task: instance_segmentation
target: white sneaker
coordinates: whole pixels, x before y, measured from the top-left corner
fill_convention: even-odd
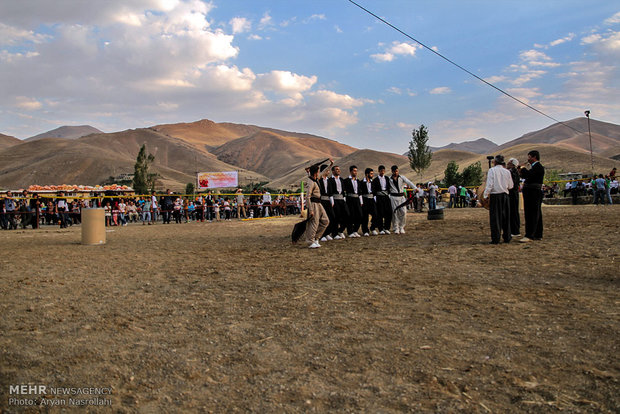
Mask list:
[[[345,236],[344,233],[338,233],[338,234],[342,240],[343,238],[344,240]]]
[[[321,247],[319,243],[317,242],[319,241],[314,240],[312,244],[308,247],[312,249],[314,248],[318,248]]]
[[[326,242],[327,240],[327,238],[325,237],[323,237],[319,240],[322,242]]]
[[[353,238],[357,237],[356,234],[357,233],[352,233],[348,235],[349,238]]]
[[[401,228],[400,231],[401,234],[405,234],[405,229],[403,228]]]
[[[337,240],[339,240],[343,238],[339,236],[341,235],[337,235],[332,239]]]
[[[384,235],[387,233],[383,230],[379,232],[379,235]]]
[[[364,233],[363,236],[365,237],[369,237],[369,233]]]
[[[354,232],[354,237],[359,238],[357,237],[361,237],[358,232]]]
[[[391,234],[389,230],[385,229],[387,230],[384,230],[385,233],[383,233],[387,235]]]
[[[399,229],[395,229],[394,232],[396,234],[400,234],[400,230]]]
[[[380,233],[376,230],[374,230],[370,233],[375,236],[379,234]]]
[[[332,241],[333,239],[330,235],[326,235],[328,236],[325,236],[326,240],[328,241]]]

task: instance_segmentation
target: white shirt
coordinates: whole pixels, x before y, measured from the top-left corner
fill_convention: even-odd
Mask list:
[[[488,199],[489,194],[500,194],[504,193],[508,194],[508,190],[513,188],[513,183],[511,174],[509,170],[505,168],[501,165],[497,165],[489,169],[487,176],[487,181],[483,196]]]
[[[387,191],[387,180],[385,176],[383,175],[379,175],[379,181],[381,186],[381,190],[383,191]]]
[[[350,181],[351,179],[353,189],[355,194],[358,194],[358,185],[357,187],[358,182],[357,179],[352,178],[352,176],[349,176]]]
[[[335,179],[336,186],[337,192],[338,194],[342,194],[342,188],[340,176],[336,177],[334,177]]]

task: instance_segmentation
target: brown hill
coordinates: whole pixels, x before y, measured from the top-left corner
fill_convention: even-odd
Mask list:
[[[355,151],[352,147],[322,138],[309,136],[304,138],[300,138],[289,136],[284,136],[277,133],[265,130],[261,130],[251,135],[231,141],[211,151],[221,160],[228,163],[237,165],[243,168],[249,168],[273,179],[277,178],[286,173],[299,164],[313,159],[333,157],[338,157]]]
[[[45,132],[32,137],[26,139],[25,141],[32,141],[41,139],[46,138],[55,138],[72,139],[76,139],[90,134],[99,133],[103,133],[98,129],[88,125],[83,125],[81,126],[63,126],[50,131]]]
[[[482,138],[472,141],[468,141],[457,143],[452,143],[442,147],[430,147],[431,151],[436,152],[440,150],[449,149],[472,152],[479,154],[486,154],[492,152],[499,146],[488,139]]]
[[[1,134],[0,135],[0,150],[21,143],[22,141],[15,137],[7,135]]]
[[[242,185],[249,182],[268,181],[266,177],[251,171],[246,171],[219,161],[211,154],[200,152],[184,141],[173,139],[151,130],[144,129],[127,131],[111,134],[97,134],[75,140],[56,139],[44,139],[22,143],[0,151],[0,186],[8,188],[26,187],[32,184],[46,185],[57,184],[77,184],[92,185],[101,184],[111,176],[116,176],[122,173],[133,173],[133,168],[139,148],[145,143],[148,151],[155,155],[153,171],[159,173],[161,177],[158,181],[159,188],[168,187],[176,191],[182,191],[187,183],[195,181],[195,171],[228,171],[239,170],[239,180]]]
[[[564,125],[557,123],[543,129],[525,134],[518,138],[501,145],[496,151],[522,144],[554,144],[563,145],[576,150],[590,151],[587,118],[583,117],[564,122]],[[600,154],[611,148],[620,144],[620,126],[615,124],[608,123],[591,119],[590,123],[592,139],[592,149],[594,153]],[[565,125],[575,128],[573,130]]]
[[[385,165],[388,171],[394,163],[403,169],[404,173],[411,170],[408,166],[408,159],[404,156],[392,153],[381,152],[367,149],[359,150],[340,158],[334,158],[334,164],[340,166],[342,176],[349,176],[349,166],[354,165],[358,166],[358,177],[363,178],[365,168],[370,167],[377,173],[379,164]],[[275,189],[285,189],[289,190],[299,187],[302,180],[305,180],[306,176],[305,168],[309,166],[315,162],[322,161],[324,157],[309,160],[296,166],[287,173],[281,177],[269,182],[268,187]]]
[[[534,147],[541,153],[541,162],[548,171],[555,170],[560,173],[565,172],[574,172],[591,173],[591,161],[589,152],[576,151],[560,145],[551,145],[539,144]],[[442,151],[435,153],[430,168],[423,173],[423,180],[417,181],[427,181],[437,179],[443,179],[446,166],[451,160],[455,160],[459,165],[459,171],[476,162],[480,161],[484,172],[488,171],[488,163],[484,155],[461,152],[457,154],[447,153],[438,156]],[[511,157],[517,158],[524,165],[527,160],[527,153],[534,148],[531,144],[521,144],[495,152],[503,154],[507,161]],[[617,161],[594,154],[595,172],[606,174],[616,165]]]
[[[154,130],[160,132],[166,135],[184,140],[203,149],[210,149],[224,144],[232,140],[257,132],[261,128],[253,126],[224,123],[216,123],[207,119],[204,119],[196,122],[158,125],[151,128]]]

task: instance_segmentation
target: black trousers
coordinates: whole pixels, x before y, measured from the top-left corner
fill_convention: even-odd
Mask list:
[[[525,233],[525,236],[529,238],[543,238],[543,223],[541,207],[543,197],[543,193],[540,189],[524,187],[522,191],[524,202]]]
[[[518,190],[514,191],[510,190],[509,193],[510,218],[510,228],[511,234],[515,235],[520,234],[520,226],[519,203],[519,194]]]
[[[392,217],[391,202],[389,196],[382,196],[378,195],[376,198],[377,222],[377,227],[380,231],[389,230],[391,226]]]
[[[495,243],[499,242],[502,235],[505,242],[509,242],[511,239],[510,216],[510,207],[508,194],[503,193],[501,194],[490,194],[490,202],[489,209],[490,215],[491,241]]]
[[[349,213],[347,205],[344,200],[334,200],[334,204],[333,209],[335,217],[336,224],[333,229],[332,236],[335,236],[339,233],[343,233],[347,227],[349,222]]]
[[[378,217],[376,204],[374,199],[370,198],[363,198],[364,203],[362,207],[362,219],[361,223],[362,231],[364,234],[376,229],[378,226]],[[371,225],[370,230],[368,226],[369,218],[371,219]]]
[[[322,235],[316,235],[320,238],[329,235],[331,235],[337,232],[338,223],[337,223],[333,207],[330,200],[321,200],[321,204],[325,211],[329,220],[329,224],[328,226]]]
[[[348,208],[349,214],[349,220],[347,228],[347,231],[349,235],[359,230],[362,220],[362,210],[361,203],[359,197],[346,197],[346,203]]]

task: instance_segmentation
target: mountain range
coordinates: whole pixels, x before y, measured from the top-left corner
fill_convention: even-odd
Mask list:
[[[216,123],[206,119],[190,123],[166,124],[111,133],[104,133],[90,126],[64,127],[23,140],[0,133],[0,187],[11,189],[23,188],[33,184],[43,185],[66,184],[96,185],[121,174],[132,173],[137,154],[143,143],[156,159],[151,168],[159,174],[157,189],[170,188],[181,192],[187,183],[195,182],[195,172],[218,171],[239,171],[239,184],[264,183],[271,189],[295,189],[306,175],[305,166],[332,157],[346,175],[349,166],[355,164],[362,170],[369,165],[376,170],[378,165],[399,165],[402,173],[417,182],[441,179],[447,163],[454,160],[462,168],[479,161],[486,167],[486,155],[498,153],[524,161],[529,150],[535,148],[541,152],[543,164],[549,169],[567,172],[591,172],[591,160],[586,118],[578,118],[529,133],[499,146],[484,138],[434,149],[432,165],[419,176],[410,169],[407,156],[368,149],[360,149],[318,136],[251,125],[228,123]],[[617,162],[612,157],[620,156],[620,126],[591,119],[592,142],[595,170],[606,174]]]

